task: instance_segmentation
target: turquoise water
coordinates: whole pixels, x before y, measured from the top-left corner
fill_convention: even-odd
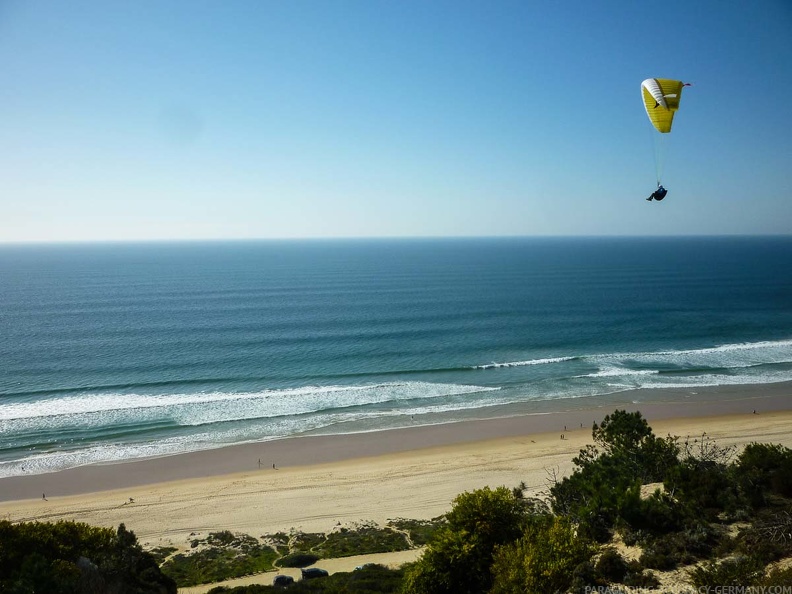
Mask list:
[[[308,433],[361,431],[500,414],[505,406],[520,405],[524,412],[613,400],[630,389],[680,388],[792,381],[792,238],[603,238],[597,239],[498,239],[364,240],[0,246],[0,477]]]

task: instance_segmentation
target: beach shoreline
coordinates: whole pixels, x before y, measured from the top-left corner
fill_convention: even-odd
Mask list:
[[[50,473],[0,478],[0,502],[69,496],[140,487],[168,482],[215,477],[242,473],[320,465],[450,446],[471,447],[477,443],[501,439],[516,439],[545,434],[555,434],[559,441],[562,434],[583,430],[590,435],[591,425],[617,409],[640,411],[653,427],[659,421],[764,413],[792,410],[792,382],[774,384],[669,390],[638,390],[619,393],[618,402],[598,401],[596,406],[559,410],[537,407],[531,412],[531,403],[500,408],[501,416],[366,432],[295,436],[268,441],[237,444],[212,449],[118,462],[86,465]]]
[[[448,512],[456,495],[484,487],[525,485],[527,496],[544,496],[554,480],[573,472],[572,459],[592,441],[591,425],[618,407],[602,407],[595,410],[570,411],[349,435],[303,437],[117,464],[84,467],[47,475],[16,477],[0,480],[0,518],[12,521],[77,521],[114,528],[123,522],[146,547],[173,546],[187,551],[195,536],[225,530],[259,536],[284,531],[329,532],[338,527],[369,521],[384,525],[393,518],[431,519]],[[778,443],[792,448],[792,412],[789,383],[758,391],[755,386],[734,389],[726,403],[650,404],[645,402],[617,408],[640,410],[658,436],[671,435],[690,440],[713,439],[720,445],[740,447],[752,442]]]

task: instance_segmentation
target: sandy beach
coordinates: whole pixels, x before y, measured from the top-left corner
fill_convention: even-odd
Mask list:
[[[571,458],[591,440],[591,424],[613,410],[601,409],[503,418],[364,434],[297,438],[112,465],[89,466],[51,474],[0,479],[0,517],[13,521],[70,519],[112,528],[124,522],[146,546],[169,545],[185,548],[191,536],[224,529],[256,535],[292,530],[325,532],[340,524],[368,521],[382,523],[397,517],[428,519],[446,512],[457,494],[486,486],[527,484],[530,493],[539,495],[547,489],[552,472],[562,475],[572,471]],[[674,435],[696,439],[705,434],[723,445],[742,445],[755,441],[780,443],[792,448],[792,411],[787,410],[790,399],[790,385],[777,386],[764,398],[731,399],[728,404],[646,405],[639,407],[657,435]]]

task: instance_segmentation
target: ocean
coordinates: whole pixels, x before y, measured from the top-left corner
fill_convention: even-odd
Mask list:
[[[0,477],[49,472],[90,463],[106,463],[306,434],[346,433],[589,407],[597,404],[725,397],[717,391],[697,392],[703,387],[778,383],[792,380],[792,237],[548,238],[340,240],[0,245]]]

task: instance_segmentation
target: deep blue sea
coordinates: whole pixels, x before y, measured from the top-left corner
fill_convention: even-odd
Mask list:
[[[694,399],[700,387],[792,381],[792,237],[712,238],[341,240],[0,246],[0,477],[310,433],[351,432],[588,406],[630,396],[648,400],[676,388]]]

